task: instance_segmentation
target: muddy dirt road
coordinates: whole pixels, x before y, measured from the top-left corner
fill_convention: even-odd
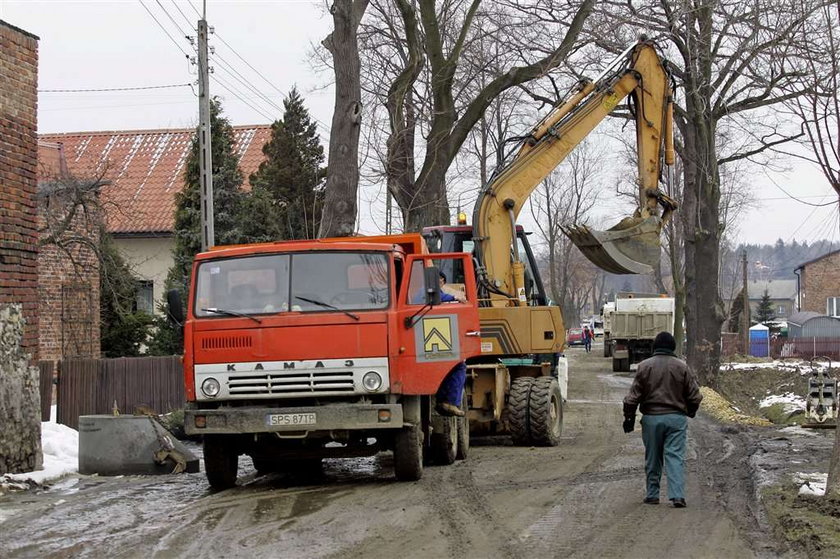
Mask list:
[[[639,430],[627,436],[621,430],[621,401],[631,379],[614,375],[596,346],[590,355],[574,348],[570,352],[570,398],[566,405],[563,443],[557,448],[516,448],[497,440],[473,446],[469,460],[449,467],[429,467],[419,483],[393,482],[389,457],[327,462],[323,476],[315,480],[278,476],[256,477],[247,458],[241,458],[241,487],[218,493],[210,493],[203,474],[153,478],[128,477],[122,478],[72,477],[43,492],[18,493],[0,497],[0,557],[170,557],[174,556],[283,557],[646,557],[744,557],[776,555],[759,523],[753,520],[753,495],[739,436],[703,418],[690,422],[686,509],[643,505],[643,448]]]

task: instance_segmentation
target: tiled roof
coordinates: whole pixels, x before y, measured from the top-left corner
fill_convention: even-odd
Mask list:
[[[840,253],[840,249],[834,250],[803,263],[799,265],[795,268],[795,271],[803,268],[818,261],[823,259],[834,255]]]
[[[175,194],[183,188],[183,173],[195,129],[153,130],[63,133],[39,135],[39,180],[46,180],[57,173],[56,145],[60,145],[68,170],[73,176],[86,178],[100,176],[110,183],[102,189],[102,197],[108,216],[108,231],[115,234],[151,234],[172,233],[174,225]],[[245,178],[245,189],[249,188],[248,178],[264,159],[262,148],[271,136],[270,125],[234,126],[235,152],[240,158],[239,164]]]

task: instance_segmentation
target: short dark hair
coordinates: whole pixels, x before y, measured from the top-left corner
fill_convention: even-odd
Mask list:
[[[445,282],[447,281],[447,277],[445,273],[442,271],[440,271],[439,274],[440,279],[441,279]]]
[[[676,351],[676,343],[675,339],[671,333],[664,331],[658,334],[655,338],[653,345],[654,350],[659,349],[664,349],[672,351]]]

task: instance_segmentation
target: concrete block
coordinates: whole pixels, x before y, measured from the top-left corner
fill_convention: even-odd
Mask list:
[[[108,476],[123,475],[145,475],[166,474],[183,472],[194,473],[199,472],[199,462],[197,457],[151,416],[109,415],[89,415],[79,417],[79,472],[83,474],[96,474]]]

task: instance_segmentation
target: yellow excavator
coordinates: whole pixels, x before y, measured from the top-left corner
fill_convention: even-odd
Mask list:
[[[650,272],[660,257],[660,231],[678,205],[658,188],[664,165],[670,170],[674,160],[673,135],[673,85],[667,66],[652,42],[643,37],[615,59],[595,81],[582,81],[574,92],[520,140],[514,154],[494,174],[477,199],[472,225],[430,227],[423,230],[430,252],[470,252],[474,254],[481,298],[480,305],[482,358],[468,362],[468,400],[471,428],[507,429],[518,444],[556,445],[562,428],[562,400],[566,395],[565,371],[558,371],[558,355],[565,345],[565,331],[559,307],[550,305],[525,232],[515,222],[529,196],[581,141],[625,99],[636,125],[638,165],[638,206],[633,214],[604,232],[581,225],[569,224],[564,231],[588,259],[604,270],[618,274]],[[445,268],[450,261],[441,261],[441,269],[455,285],[463,280],[463,270]]]

